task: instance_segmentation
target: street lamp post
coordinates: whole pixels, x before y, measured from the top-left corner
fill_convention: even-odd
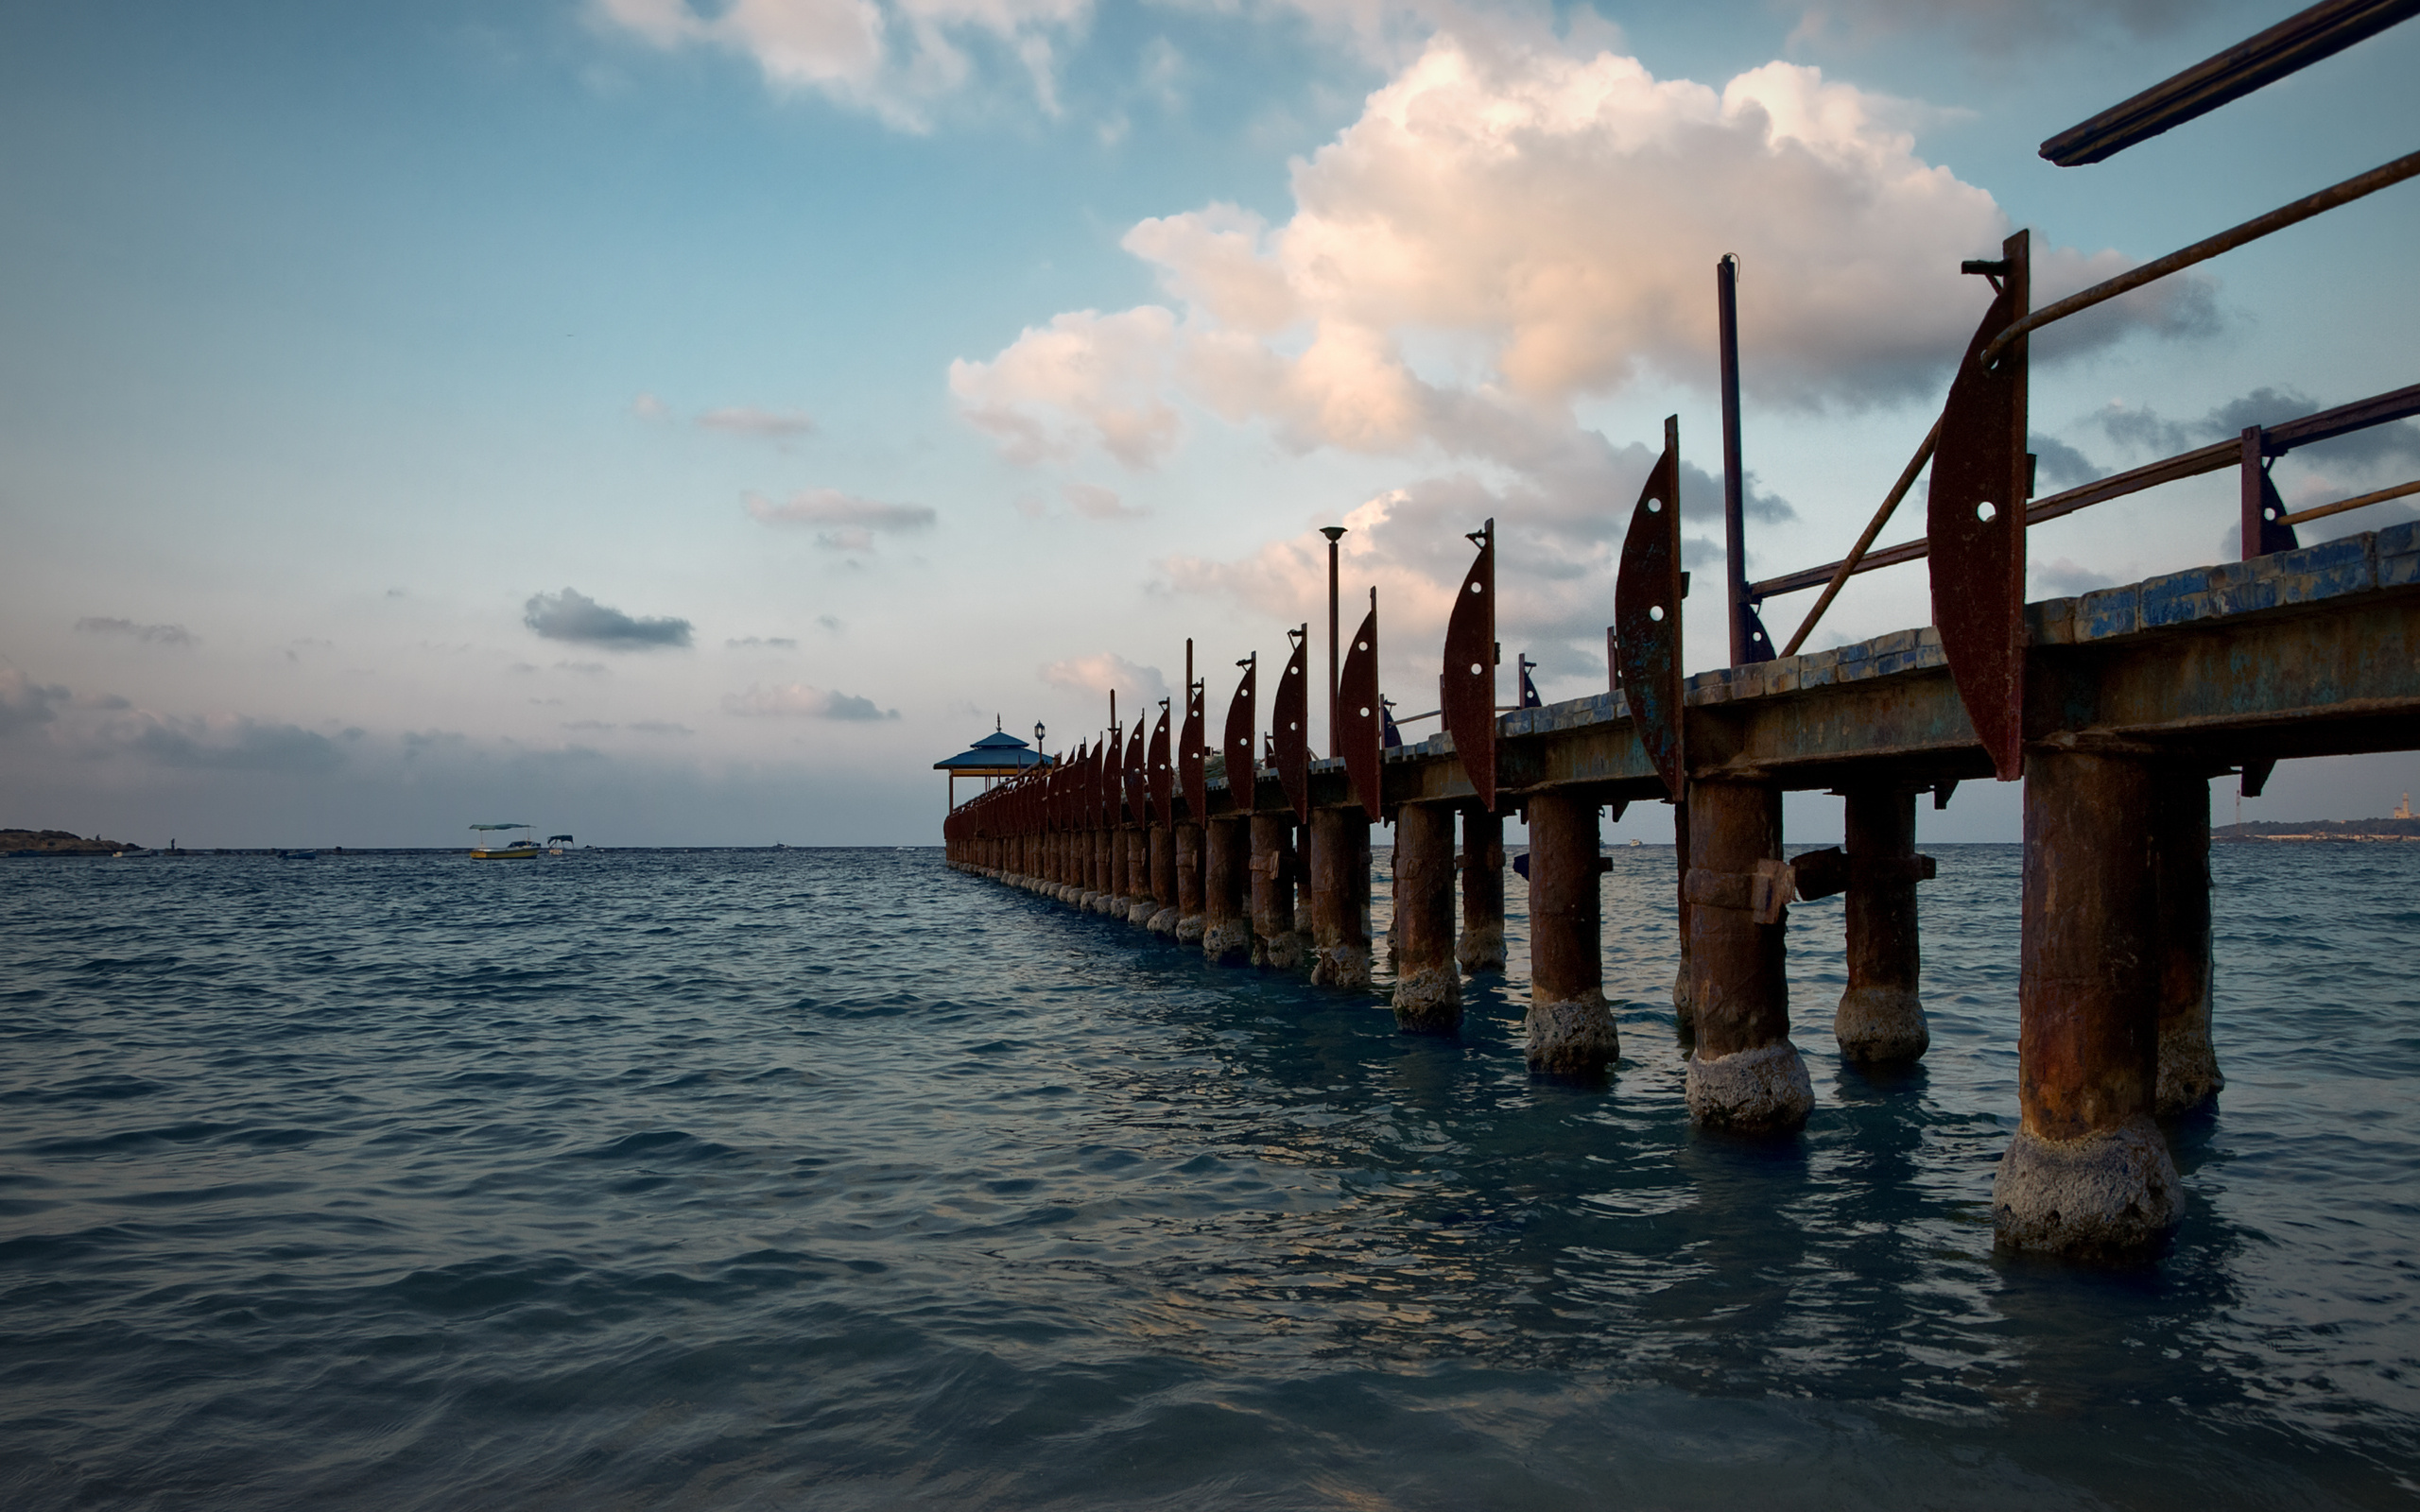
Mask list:
[[[1321,527],[1329,543],[1328,563],[1328,627],[1329,631],[1328,729],[1331,758],[1340,756],[1340,736],[1338,718],[1339,701],[1339,541],[1347,529],[1341,526]]]

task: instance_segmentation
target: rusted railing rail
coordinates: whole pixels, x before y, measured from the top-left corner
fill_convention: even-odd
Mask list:
[[[2058,518],[2094,505],[2169,483],[2238,466],[2242,443],[2232,438],[2029,503],[2026,517],[2029,525]],[[2262,453],[2272,456],[2360,430],[2420,415],[2420,384],[2262,429]],[[1930,543],[1922,538],[1876,551],[1855,553],[1840,561],[1784,574],[1750,585],[1758,598],[1825,586],[1828,592],[1818,607],[1824,607],[1847,576],[1926,558]],[[2289,524],[2405,495],[2414,490],[2407,486],[2282,517],[2278,523]],[[1869,529],[1868,541],[1929,456],[1937,427]],[[1812,615],[1789,644],[1793,653],[1813,625]]]

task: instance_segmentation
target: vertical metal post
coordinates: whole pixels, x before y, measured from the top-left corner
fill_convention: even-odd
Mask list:
[[[2261,465],[2262,428],[2255,424],[2241,431],[2240,496],[2240,560],[2250,560],[2263,553],[2262,507],[2264,503],[2263,477]]]
[[[1725,601],[1730,662],[1733,666],[1771,659],[1774,651],[1748,595],[1744,538],[1744,472],[1742,459],[1737,301],[1737,257],[1727,253],[1718,264],[1718,282],[1725,541]]]
[[[1328,596],[1329,662],[1327,715],[1330,757],[1340,757],[1341,752],[1339,709],[1340,656],[1339,647],[1339,540],[1347,530],[1340,525],[1321,528],[1329,542],[1328,564]]]

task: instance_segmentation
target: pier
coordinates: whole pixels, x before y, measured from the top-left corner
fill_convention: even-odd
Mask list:
[[[2175,1223],[2180,1183],[2158,1122],[2208,1105],[2224,1084],[2212,1032],[2209,781],[2232,773],[2255,796],[2279,759],[2420,748],[2420,522],[2304,547],[2293,527],[2415,490],[2419,483],[2288,513],[2268,467],[2296,448],[2420,414],[2420,385],[2274,425],[2048,497],[2036,496],[2026,443],[2029,334],[2152,281],[2420,174],[2415,153],[2037,310],[2031,302],[2029,233],[1964,265],[1992,293],[1936,422],[1846,558],[1754,583],[1743,571],[1734,265],[1715,267],[1722,342],[1729,666],[1684,677],[1678,423],[1632,511],[1609,603],[1607,692],[1541,708],[1499,706],[1494,522],[1479,525],[1439,661],[1439,734],[1393,744],[1378,680],[1379,605],[1340,641],[1331,580],[1329,757],[1309,753],[1309,625],[1295,627],[1263,720],[1256,655],[1247,656],[1216,742],[1188,644],[1184,695],[1157,715],[1013,778],[952,812],[943,828],[951,865],[1162,932],[1223,966],[1293,970],[1340,991],[1369,987],[1372,826],[1393,827],[1394,1014],[1407,1033],[1450,1033],[1460,1024],[1461,975],[1503,966],[1503,820],[1529,826],[1530,1071],[1583,1083],[1601,1078],[1620,1049],[1602,978],[1599,816],[1650,800],[1672,805],[1683,969],[1670,988],[1687,1044],[1686,1105],[1700,1125],[1786,1138],[1806,1123],[1814,1100],[1792,1019],[1785,920],[1792,902],[1844,896],[1847,988],[1827,1013],[1843,1057],[1880,1066],[1925,1055],[1920,899],[1934,864],[1915,851],[1916,806],[1982,780],[2024,784],[2024,857],[2017,1022],[2020,1120],[1994,1188],[1994,1230],[2002,1246],[2089,1259],[2143,1254]],[[2024,601],[2026,527],[2183,478],[2238,471],[2242,558],[2067,598]],[[2234,50],[2044,144],[2052,162],[2092,163],[2191,117],[2385,24],[2325,5]],[[1924,560],[1939,622],[1815,653],[1799,649],[1849,576]],[[1782,794],[1811,789],[1843,797],[1845,844],[1785,858]],[[1823,596],[1779,653],[1757,615],[1767,597],[1821,586]],[[1872,544],[1928,465],[1925,538],[1881,552]]]

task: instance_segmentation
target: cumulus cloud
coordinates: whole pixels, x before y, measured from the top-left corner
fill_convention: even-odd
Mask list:
[[[897,709],[884,710],[866,697],[796,682],[786,684],[752,684],[746,691],[726,696],[722,702],[725,712],[736,715],[759,717],[805,717],[855,722],[896,720],[901,717]]]
[[[1235,206],[1216,205],[1137,223],[1122,245],[1153,267],[1174,305],[1068,312],[1029,329],[990,360],[954,362],[950,383],[966,417],[1020,463],[1066,456],[1093,445],[1134,468],[1156,464],[1181,438],[1180,397],[1231,423],[1262,422],[1287,446],[1398,455],[1426,451],[1501,460],[1538,429],[1568,426],[1571,403],[1647,377],[1711,385],[1715,348],[1712,265],[1725,251],[1741,254],[1744,381],[1762,402],[1814,408],[1936,397],[1990,297],[1982,281],[1959,275],[1961,259],[1995,253],[2011,226],[1991,195],[1915,155],[1909,106],[1783,61],[1765,64],[1715,87],[1654,77],[1634,59],[1442,34],[1331,143],[1292,170],[1293,217],[1278,227]],[[2207,284],[2172,279],[2036,337],[2037,361],[2107,342],[2136,327],[2189,335],[2213,322]],[[2131,266],[2123,255],[2043,247],[2035,256],[2036,295],[2046,301]]]
[[[2250,425],[2273,426],[2331,406],[2290,387],[2261,387],[2214,407],[2197,421],[2172,421],[2151,408],[2114,402],[2094,415],[2092,424],[2111,440],[2137,454],[2170,455],[2239,436]],[[2406,421],[2347,434],[2295,455],[2302,458],[2322,457],[2340,467],[2367,468],[2420,463],[2420,426]]]
[[[769,525],[817,527],[816,544],[829,550],[862,553],[873,551],[877,533],[912,533],[931,528],[937,523],[937,512],[925,506],[882,503],[855,496],[835,489],[823,488],[804,490],[778,504],[752,490],[742,496],[750,516]]]
[[[289,723],[259,721],[247,716],[222,715],[186,720],[140,712],[109,727],[106,739],[115,748],[164,766],[182,769],[264,772],[307,775],[323,773],[344,764],[343,750],[326,736]]]
[[[691,641],[691,625],[687,620],[668,617],[635,617],[597,602],[567,586],[557,594],[539,593],[526,602],[524,624],[542,637],[619,650],[687,646]]]
[[[747,438],[782,441],[812,434],[817,427],[813,419],[803,411],[774,411],[743,406],[720,408],[704,412],[698,417],[697,423],[702,428]]]
[[[199,639],[181,625],[165,624],[140,624],[126,618],[88,616],[78,620],[74,626],[77,630],[87,633],[130,638],[143,643],[182,646],[197,644]]]
[[[1076,513],[1089,519],[1111,521],[1135,520],[1147,517],[1150,511],[1145,508],[1125,505],[1115,490],[1102,487],[1071,481],[1063,487],[1063,494]]]
[[[1046,113],[1057,114],[1056,53],[1059,43],[1074,35],[1088,18],[1091,0],[738,0],[700,9],[689,0],[596,0],[596,12],[606,23],[664,50],[704,45],[742,54],[754,61],[768,84],[780,91],[817,94],[844,106],[870,112],[899,129],[924,130],[935,102],[967,83],[975,69],[965,45],[970,40],[996,50],[1026,75],[1037,103]]]
[[[1140,708],[1170,696],[1168,684],[1158,668],[1139,665],[1115,653],[1101,652],[1049,663],[1040,669],[1040,678],[1046,685],[1063,690],[1098,695],[1117,692],[1136,700],[1135,707]]]
[[[15,667],[0,667],[0,736],[53,722],[57,716],[57,711],[71,702],[70,689],[61,685],[36,683]]]

